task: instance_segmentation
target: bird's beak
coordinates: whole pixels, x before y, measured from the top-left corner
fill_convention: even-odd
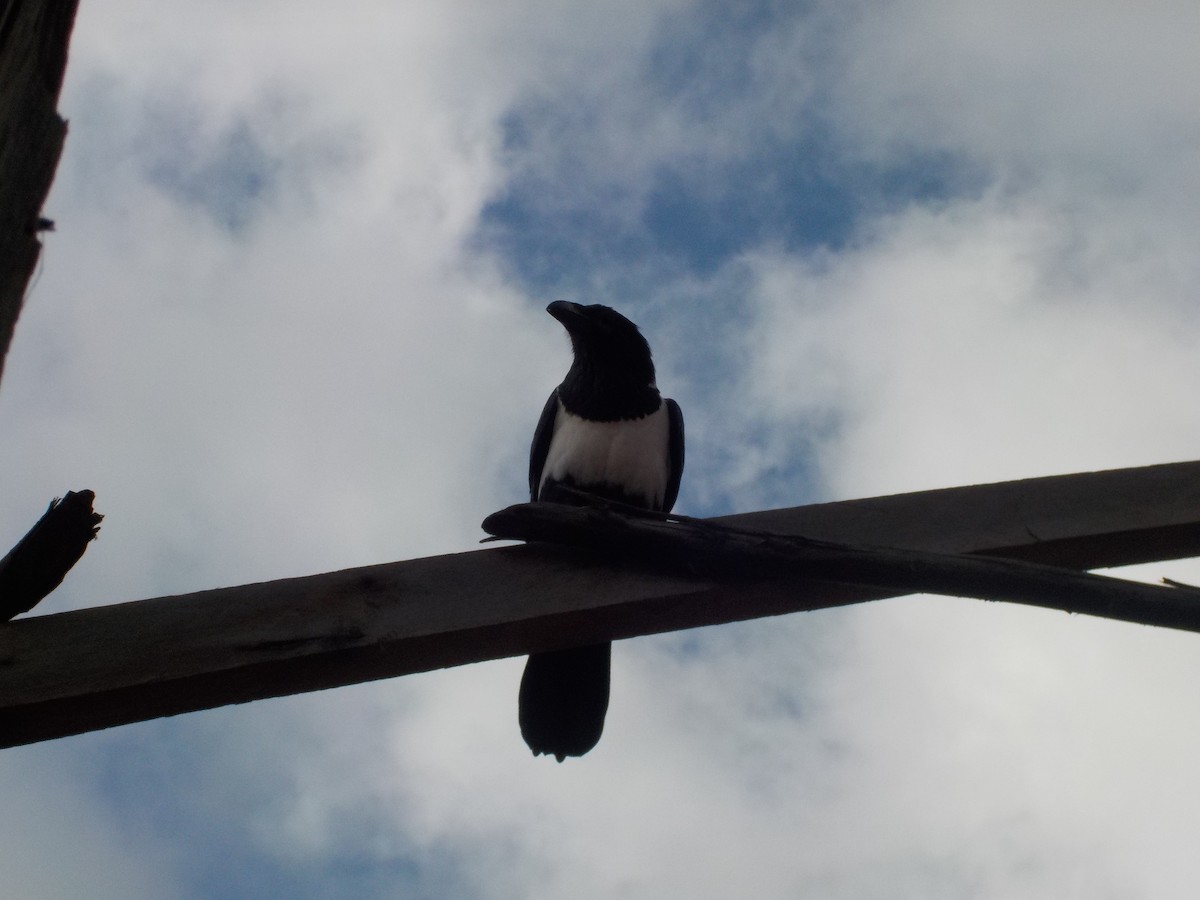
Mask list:
[[[566,301],[555,301],[548,305],[547,312],[570,331],[573,322],[577,322],[586,318],[582,308],[579,304]]]
[[[586,340],[586,336],[597,332],[596,324],[581,305],[566,301],[555,301],[547,306],[547,312],[561,323],[572,339],[573,347],[577,340]]]
[[[591,314],[588,307],[566,301],[555,301],[546,308],[549,314],[559,321],[564,327],[573,340],[577,338],[585,340],[609,334],[610,330],[608,325]]]

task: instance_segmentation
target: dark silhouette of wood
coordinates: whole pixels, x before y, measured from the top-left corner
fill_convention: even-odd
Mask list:
[[[708,521],[657,513],[596,498],[591,508],[553,503],[521,503],[497,512],[484,519],[483,528],[497,538],[567,545],[622,562],[638,562],[654,570],[742,583],[779,579],[827,581],[884,590],[889,594],[928,593],[1010,602],[1191,631],[1200,631],[1200,592],[1174,582],[1165,587],[1017,560],[846,544],[737,528]]]
[[[0,618],[5,621],[31,609],[57,587],[82,556],[88,545],[96,536],[103,516],[93,510],[94,492],[86,490],[68,493],[62,498],[55,498],[43,516],[0,562]]]
[[[858,602],[888,595],[888,590],[785,577],[738,580],[650,571],[633,561],[601,558],[593,553],[546,544],[483,550],[23,619],[0,625],[0,745],[11,746],[168,715],[503,657],[671,630]],[[1200,461],[950,489],[747,514],[715,520],[755,530],[940,552],[972,552],[1026,558],[1079,569],[1200,555]]]
[[[40,215],[65,141],[66,122],[55,112],[65,70],[70,37],[78,0],[0,0],[0,374],[31,276],[41,249],[37,234],[54,226]]]

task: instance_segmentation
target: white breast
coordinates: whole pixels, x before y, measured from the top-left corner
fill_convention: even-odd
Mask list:
[[[539,488],[549,479],[564,480],[569,477],[580,487],[610,485],[619,487],[628,494],[644,496],[653,508],[662,508],[669,472],[669,421],[665,402],[657,411],[639,419],[610,422],[593,422],[568,413],[560,401],[553,432]]]

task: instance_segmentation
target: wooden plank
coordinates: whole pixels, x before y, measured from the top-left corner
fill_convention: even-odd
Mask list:
[[[1200,539],[1200,460],[1125,469],[1034,478],[969,487],[958,487],[722,517],[713,520],[734,526],[836,541],[952,553],[977,552],[1073,568],[1090,569],[1197,556]]]
[[[41,246],[37,236],[41,209],[52,182],[66,134],[66,124],[55,110],[66,66],[69,42],[78,0],[10,0],[0,5],[0,373]]]
[[[0,626],[0,746],[16,745],[162,716],[571,645],[857,602],[883,594],[844,586],[794,581],[736,584],[650,573],[551,546],[519,546],[469,552],[17,620]],[[1085,568],[1121,563],[1200,555],[1200,461],[867,499],[726,517],[740,526],[840,541],[1008,555]]]

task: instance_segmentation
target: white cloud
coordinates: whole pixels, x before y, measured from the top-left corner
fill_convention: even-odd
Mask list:
[[[948,146],[988,160],[1002,174],[1075,176],[1101,187],[1104,176],[1119,180],[1106,184],[1110,190],[1151,181],[1162,174],[1162,166],[1192,165],[1187,147],[1195,142],[1198,124],[1186,94],[1198,66],[1188,37],[1199,23],[1194,5],[1168,0],[1131,7],[1117,2],[1086,3],[1069,0],[1049,4],[968,2],[953,6],[935,1],[916,5],[887,3],[861,9],[839,36],[840,61],[834,95],[836,115],[851,131],[858,151],[898,144]]]
[[[1197,443],[1197,428],[1186,415],[1191,385],[1200,374],[1190,335],[1196,320],[1178,276],[1187,261],[1173,256],[1174,246],[1130,256],[1121,252],[1140,236],[1124,223],[1095,228],[1089,221],[1031,200],[988,197],[935,210],[913,208],[878,224],[875,235],[848,251],[799,260],[767,254],[751,260],[762,317],[747,341],[755,347],[741,390],[753,391],[772,420],[800,422],[834,414],[838,425],[827,435],[820,456],[832,496],[860,495],[1091,468],[1105,468],[1189,458]]]

